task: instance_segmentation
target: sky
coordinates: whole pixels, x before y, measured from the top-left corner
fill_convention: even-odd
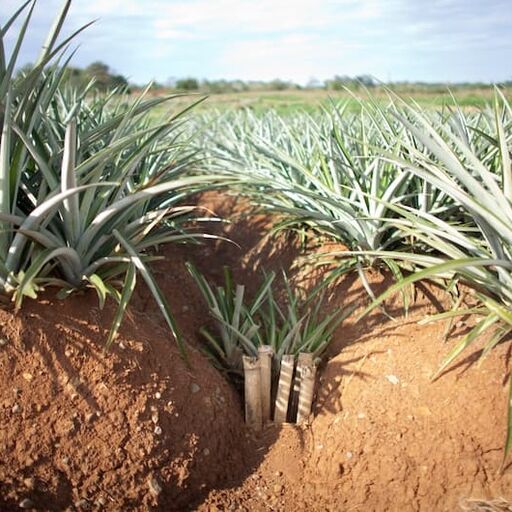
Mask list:
[[[93,19],[98,20],[77,39],[78,50],[72,63],[83,68],[93,61],[101,60],[133,82],[141,84],[154,79],[164,83],[171,78],[191,77],[211,79],[271,80],[277,78],[305,84],[313,78],[321,80],[337,75],[371,75],[382,81],[458,82],[467,81],[499,82],[512,79],[512,0],[149,0],[73,0],[63,33],[68,33]],[[33,62],[63,0],[37,0],[29,33],[20,58],[20,63]],[[18,0],[0,0],[0,22],[1,26],[22,2]],[[14,25],[6,36],[6,48],[12,47],[17,29]]]

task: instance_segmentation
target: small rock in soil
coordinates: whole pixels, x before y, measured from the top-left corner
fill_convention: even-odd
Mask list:
[[[106,499],[104,497],[100,496],[96,501],[96,504],[99,506],[104,507],[106,504]]]
[[[23,481],[24,484],[27,489],[31,490],[35,488],[35,479],[32,477],[28,477],[30,478],[25,478]]]
[[[157,435],[161,435],[162,433],[162,428],[160,426],[156,426],[154,430],[154,433]]]
[[[157,496],[162,492],[162,488],[158,481],[154,475],[150,475],[148,482],[149,489],[151,494],[155,496]]]
[[[18,404],[15,404],[12,408],[12,410],[11,408],[13,414],[15,414],[19,412],[21,408],[20,407]]]
[[[387,375],[386,378],[391,384],[395,385],[399,384],[400,381],[398,377],[394,375]]]
[[[19,507],[23,509],[30,509],[34,508],[34,504],[31,499],[25,498],[20,502]]]
[[[282,493],[284,488],[282,484],[276,484],[275,486],[274,484],[273,490],[275,494],[280,494]]]
[[[85,510],[89,508],[89,503],[87,499],[81,499],[76,503],[76,507],[80,509]]]
[[[198,384],[194,383],[192,383],[190,387],[192,393],[194,393],[194,394],[200,391],[200,386]]]

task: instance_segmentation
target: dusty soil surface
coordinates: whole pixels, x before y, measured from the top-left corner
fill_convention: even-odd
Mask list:
[[[234,478],[245,466],[239,446],[244,434],[238,397],[226,382],[196,350],[189,349],[190,368],[183,363],[168,333],[152,322],[149,316],[134,312],[125,324],[118,342],[109,354],[102,352],[111,311],[98,312],[96,298],[90,294],[62,302],[51,299],[27,302],[19,315],[0,310],[1,337],[0,362],[0,511],[20,510],[19,506],[41,510],[166,510],[182,510],[228,478]]]
[[[245,202],[212,193],[199,197],[199,204],[233,221],[228,224],[211,226],[216,233],[229,236],[237,245],[215,240],[201,246],[175,246],[162,249],[167,259],[154,265],[154,270],[189,343],[190,369],[183,363],[146,289],[141,285],[113,352],[104,354],[103,345],[112,310],[98,311],[96,298],[90,293],[61,302],[48,295],[38,302],[28,300],[20,313],[0,311],[0,409],[0,510],[18,510],[21,503],[43,510],[148,510],[341,511],[478,510],[468,499],[512,499],[512,469],[498,474],[505,436],[509,343],[502,344],[479,365],[477,348],[465,354],[435,382],[430,382],[432,374],[471,321],[457,323],[447,343],[442,342],[445,323],[418,325],[418,320],[450,305],[443,293],[433,286],[420,285],[407,318],[398,297],[385,306],[396,320],[392,322],[378,310],[357,324],[355,318],[368,299],[358,280],[350,275],[331,285],[327,309],[357,306],[358,310],[336,331],[332,347],[320,370],[314,411],[307,425],[268,426],[260,435],[249,434],[244,428],[239,397],[194,348],[201,344],[196,331],[209,320],[202,300],[182,264],[190,259],[213,281],[222,282],[222,265],[230,265],[236,280],[254,291],[261,278],[260,269],[288,271],[296,283],[310,287],[324,278],[323,272],[300,259],[304,254],[323,249],[313,237],[304,248],[294,236],[269,235],[270,218],[251,214]],[[376,272],[368,275],[376,292],[385,288],[386,279]]]
[[[256,439],[251,471],[224,488],[211,491],[199,510],[314,510],[322,511],[475,510],[496,498],[512,499],[512,468],[499,475],[506,427],[507,381],[511,346],[505,342],[478,365],[479,347],[467,352],[435,382],[430,380],[446,355],[471,324],[471,319],[455,324],[447,343],[443,341],[446,322],[419,325],[418,320],[451,306],[447,296],[433,285],[418,284],[414,303],[405,317],[400,297],[387,302],[387,310],[397,320],[391,321],[378,311],[356,324],[357,315],[369,300],[355,276],[346,276],[331,287],[329,309],[357,306],[357,310],[337,331],[326,362],[321,369],[313,415],[307,426],[269,427]],[[246,217],[239,201],[227,206],[214,195],[203,199],[210,208],[235,219],[224,231],[242,247],[239,258],[235,248],[220,243],[210,257],[226,262],[234,268],[242,282],[256,282],[260,263],[265,262],[274,270],[284,266],[295,278],[296,282],[315,284],[323,275],[300,262],[300,244],[292,238],[268,236],[264,217]],[[383,290],[387,281],[379,273],[370,273],[368,277],[376,292]],[[325,246],[317,248],[310,247],[305,251],[326,250]]]

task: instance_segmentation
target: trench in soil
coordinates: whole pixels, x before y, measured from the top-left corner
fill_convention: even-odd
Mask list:
[[[499,475],[506,424],[506,383],[510,356],[510,344],[502,344],[478,365],[479,347],[462,356],[434,383],[430,378],[455,342],[467,331],[473,320],[469,318],[454,325],[448,342],[443,343],[444,323],[418,325],[419,320],[451,305],[443,290],[421,282],[406,317],[399,295],[385,304],[394,322],[377,310],[361,322],[354,321],[369,299],[355,275],[346,275],[330,288],[326,311],[357,305],[355,313],[338,328],[317,375],[316,396],[310,421],[304,425],[271,425],[254,435],[244,427],[241,396],[197,353],[199,328],[209,322],[207,310],[183,263],[191,260],[210,281],[221,285],[223,265],[231,267],[235,281],[244,284],[251,295],[260,283],[261,271],[286,270],[298,286],[313,287],[326,277],[321,269],[306,265],[300,256],[323,249],[313,237],[305,248],[292,236],[270,234],[271,218],[252,213],[245,202],[216,193],[201,195],[197,202],[232,222],[211,228],[235,241],[237,245],[218,240],[195,246],[167,246],[161,250],[166,259],[154,264],[154,272],[189,343],[191,369],[182,363],[146,288],[138,287],[130,316],[123,325],[120,342],[106,358],[101,349],[111,310],[98,311],[95,297],[90,294],[60,303],[50,295],[27,305],[18,316],[2,311],[2,336],[10,340],[8,348],[1,348],[0,439],[3,457],[0,467],[0,510],[17,510],[21,500],[28,498],[43,510],[81,509],[98,510],[390,510],[478,510],[475,500],[512,499],[512,470]],[[384,290],[391,280],[375,271],[367,274],[376,294]],[[160,436],[154,433],[157,425],[164,431]]]

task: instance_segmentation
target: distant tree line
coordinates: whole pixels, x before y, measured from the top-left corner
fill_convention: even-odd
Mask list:
[[[293,82],[277,79],[270,81],[216,80],[201,80],[191,77],[176,79],[171,79],[165,84],[155,83],[153,88],[187,92],[197,92],[209,94],[244,92],[249,91],[276,91],[310,89],[321,89],[335,91],[341,91],[346,89],[357,90],[364,88],[370,89],[387,85],[397,91],[414,92],[423,92],[444,94],[448,88],[458,89],[469,88],[488,88],[492,85],[488,83],[473,83],[469,82],[455,83],[397,82],[382,83],[370,75],[361,75],[353,77],[342,75],[336,75],[332,78],[322,81],[313,78],[305,85],[300,85]],[[506,81],[497,85],[508,88],[512,85],[512,81]]]
[[[219,93],[231,93],[251,91],[277,91],[304,88],[299,85],[292,82],[276,79],[269,81],[254,81],[232,80],[221,79],[217,80],[201,80],[191,77],[185,77],[187,78],[171,79],[165,84],[154,83],[155,89],[173,89],[178,91],[193,92],[201,92],[214,94]]]
[[[233,93],[252,91],[278,91],[308,89],[321,89],[335,91],[341,91],[345,89],[357,90],[361,88],[374,88],[384,85],[370,75],[361,75],[353,77],[345,75],[336,75],[331,78],[323,81],[313,78],[304,86],[286,80],[276,79],[269,81],[252,81],[219,79],[215,80],[207,79],[201,80],[193,77],[171,78],[165,84],[154,82],[152,87],[155,92],[162,91],[171,91],[196,92],[208,94]],[[140,89],[141,85],[129,83],[127,78],[111,69],[108,65],[100,61],[96,61],[84,68],[68,67],[64,74],[64,81],[75,87],[81,88],[93,81],[93,89],[103,92],[114,89],[130,92],[131,89]],[[455,84],[414,82],[395,82],[385,84],[398,91],[413,92],[445,93],[447,87],[456,88],[487,88],[491,85],[487,83],[459,83]],[[27,73],[32,69],[32,65],[28,64],[18,71],[19,74]],[[498,84],[507,88],[512,87],[512,79]]]
[[[63,76],[63,81],[77,88],[83,88],[93,81],[92,88],[102,92],[118,88],[121,92],[129,89],[129,83],[126,77],[113,71],[108,65],[100,61],[97,61],[92,63],[85,68],[81,68],[69,66],[66,69]],[[31,71],[33,64],[27,64],[18,71],[18,75],[25,74]]]

